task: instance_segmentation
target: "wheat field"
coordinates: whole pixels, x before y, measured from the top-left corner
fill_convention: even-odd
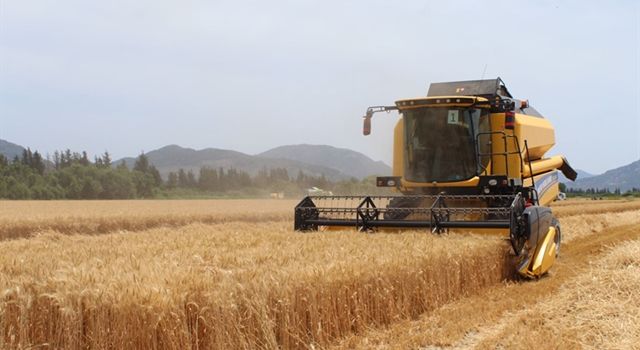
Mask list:
[[[232,221],[253,222],[284,220],[290,219],[292,209],[298,202],[291,200],[119,200],[108,201],[104,200],[48,201],[0,201],[0,240],[24,237],[46,230],[52,230],[65,234],[101,234],[120,230],[137,231],[158,227],[177,227],[196,222],[212,224]]]
[[[546,332],[545,326],[523,330],[509,322],[500,330],[485,330],[488,321],[502,322],[507,317],[550,321],[554,328],[571,330],[572,308],[563,316],[545,314],[546,302],[557,306],[592,275],[578,273],[578,266],[593,275],[606,276],[606,269],[637,268],[630,252],[614,264],[605,251],[619,249],[613,244],[624,239],[640,239],[640,201],[563,202],[553,208],[562,221],[565,253],[549,277],[534,282],[515,280],[508,244],[503,238],[464,233],[434,235],[414,230],[395,234],[344,232],[295,233],[292,229],[293,201],[261,200],[200,200],[196,201],[172,201],[0,202],[0,288],[2,295],[0,302],[0,348],[138,349],[242,349],[355,348],[480,347],[530,345],[519,338],[495,337],[505,332],[523,333],[528,340]],[[515,296],[522,289],[540,297],[524,306]],[[597,265],[588,270],[580,249],[592,254]],[[631,243],[619,246],[625,253],[638,248]],[[606,300],[605,293],[579,311]],[[591,339],[575,339],[574,346],[583,347]],[[625,344],[632,340],[615,338],[609,341]],[[543,297],[557,290],[557,300]],[[625,322],[639,327],[630,315]],[[612,288],[603,281],[603,294]]]

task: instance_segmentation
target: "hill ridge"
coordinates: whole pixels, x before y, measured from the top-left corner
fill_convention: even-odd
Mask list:
[[[299,171],[309,175],[317,176],[324,175],[331,180],[344,180],[353,177],[359,178],[371,175],[385,175],[390,173],[390,169],[387,165],[381,166],[376,162],[362,154],[348,149],[341,149],[330,146],[306,145],[315,149],[332,150],[331,159],[344,157],[357,159],[365,164],[365,171],[359,170],[357,172],[347,171],[343,168],[336,168],[325,162],[305,162],[285,155],[280,157],[269,157],[264,154],[274,149],[256,155],[252,155],[233,150],[213,148],[206,148],[198,150],[171,144],[145,153],[149,160],[160,172],[163,177],[167,176],[169,172],[175,172],[181,168],[187,171],[197,172],[201,167],[220,168],[233,168],[245,171],[252,175],[257,174],[261,169],[285,168],[291,177],[295,177]],[[133,167],[135,157],[127,157],[114,161],[116,165],[123,161],[129,167]],[[295,145],[289,145],[295,148],[300,147]],[[372,173],[373,169],[380,172]]]
[[[4,155],[7,159],[11,160],[16,156],[21,156],[23,152],[26,148],[20,145],[1,139],[0,140],[0,154]]]
[[[346,148],[341,148],[328,145],[297,144],[295,145],[285,145],[273,148],[264,152],[257,154],[257,156],[271,158],[282,159],[286,159],[313,164],[317,164],[336,169],[345,174],[358,178],[362,178],[373,174],[382,175],[387,175],[391,173],[391,169],[388,165],[381,161],[375,161],[363,154]]]
[[[610,190],[620,189],[623,193],[624,192],[633,188],[640,188],[640,160],[637,160],[631,163],[609,170],[602,174],[580,179],[579,177],[575,182],[566,184],[568,188],[579,189],[587,189],[591,188],[600,189],[608,188]]]

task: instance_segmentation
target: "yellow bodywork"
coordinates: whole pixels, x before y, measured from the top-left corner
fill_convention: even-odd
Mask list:
[[[537,175],[557,169],[562,163],[562,156],[557,156],[546,159],[542,157],[555,143],[554,128],[547,119],[520,114],[515,114],[515,127],[512,131],[504,128],[505,113],[492,113],[490,116],[492,132],[502,132],[507,141],[505,149],[502,135],[493,135],[491,141],[494,147],[493,152],[510,152],[507,156],[507,162],[495,156],[489,161],[485,175],[512,175],[516,177]],[[400,191],[405,192],[411,192],[417,188],[424,187],[476,187],[479,181],[478,177],[462,181],[451,182],[425,183],[407,181],[404,176],[404,147],[405,143],[404,134],[404,120],[400,118],[394,129],[393,164],[392,174],[401,178]],[[400,100],[395,102],[401,114],[404,110],[423,108],[469,107],[473,103],[444,103],[449,100],[454,101],[460,96],[443,96]],[[474,97],[473,100],[480,103],[488,101],[484,98]],[[488,104],[475,105],[476,108],[489,108]],[[443,101],[438,104],[425,104],[432,101]],[[525,139],[527,143],[529,154],[525,150]],[[527,164],[531,160],[531,167]],[[520,160],[524,159],[524,165]]]
[[[371,134],[371,119],[375,113],[399,110],[401,116],[394,128],[392,175],[376,177],[376,186],[396,189],[403,195],[307,196],[296,206],[294,213],[294,229],[298,231],[355,229],[366,232],[378,230],[387,231],[421,229],[436,233],[453,231],[500,235],[507,238],[518,261],[516,269],[522,276],[536,278],[546,273],[554,263],[559,250],[562,235],[560,225],[548,206],[559,196],[558,170],[573,181],[577,174],[562,156],[544,156],[555,144],[554,127],[525,101],[512,98],[501,79],[437,83],[431,84],[426,97],[397,100],[394,106],[370,106],[363,118],[363,135]]]
[[[523,179],[522,185],[540,188],[538,200],[540,206],[547,206],[556,199],[559,193],[559,184],[556,170],[562,166],[564,159],[560,156],[545,158],[545,154],[555,145],[554,128],[548,120],[540,117],[515,113],[514,128],[505,128],[505,113],[489,113],[490,122],[492,153],[506,153],[502,155],[494,155],[487,162],[486,169],[481,175],[507,175],[508,178]],[[479,186],[480,177],[476,176],[470,179],[450,182],[410,182],[404,177],[405,160],[405,142],[404,119],[400,118],[394,129],[393,164],[393,176],[400,178],[398,190],[406,194],[418,194],[425,189],[475,187]],[[529,248],[530,253],[523,257],[517,270],[522,275],[528,277],[539,277],[547,272],[556,260],[556,227],[550,227],[544,239],[539,240],[537,246]],[[491,108],[487,100],[479,97],[441,96],[439,97],[424,97],[395,101],[401,115],[406,110],[425,108],[471,107],[487,109]],[[510,231],[503,229],[474,229],[474,232],[493,234],[508,235]]]
[[[551,226],[543,240],[535,248],[535,252],[530,256],[524,255],[523,259],[518,267],[518,272],[525,277],[537,278],[548,272],[555,261],[557,253],[557,248],[555,240],[557,232],[555,227]]]

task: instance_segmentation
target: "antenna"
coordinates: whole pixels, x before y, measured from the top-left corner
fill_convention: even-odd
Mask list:
[[[481,78],[482,81],[484,79],[487,67],[487,64],[485,64],[484,67]]]

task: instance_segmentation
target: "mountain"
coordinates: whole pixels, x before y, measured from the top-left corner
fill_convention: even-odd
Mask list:
[[[623,192],[633,188],[640,188],[640,159],[630,164],[610,170],[602,174],[582,179],[578,178],[576,182],[570,183],[572,182],[566,183],[568,188],[578,188],[583,189],[594,188],[598,189],[607,188],[611,190],[619,189]]]
[[[0,139],[0,154],[4,155],[7,159],[11,160],[16,156],[21,156],[23,151],[25,150],[25,148],[19,145]]]
[[[580,169],[575,169],[578,175],[576,180],[580,180],[588,178],[595,176],[596,175],[592,174]],[[558,172],[559,176],[559,182],[567,184],[570,188],[573,183],[573,181],[565,177],[562,173],[563,172]]]
[[[340,148],[324,145],[314,145],[302,144],[300,145],[290,145],[278,147],[259,154],[258,157],[277,159],[283,159],[313,164],[335,169],[351,177],[362,178],[371,175],[391,175],[391,168],[383,162],[373,160],[363,154],[348,149]]]
[[[182,168],[186,171],[191,170],[197,175],[200,168],[204,166],[212,168],[233,168],[247,172],[252,175],[256,174],[262,169],[285,168],[291,177],[295,177],[300,170],[308,175],[320,176],[324,174],[329,180],[343,180],[351,177],[350,173],[346,173],[335,168],[314,163],[282,158],[272,158],[261,155],[250,155],[236,151],[210,148],[199,150],[185,148],[175,145],[170,145],[145,153],[149,160],[160,172],[165,179],[169,172],[174,172]],[[127,166],[132,168],[136,158],[130,157],[115,161],[114,166],[124,161]]]

